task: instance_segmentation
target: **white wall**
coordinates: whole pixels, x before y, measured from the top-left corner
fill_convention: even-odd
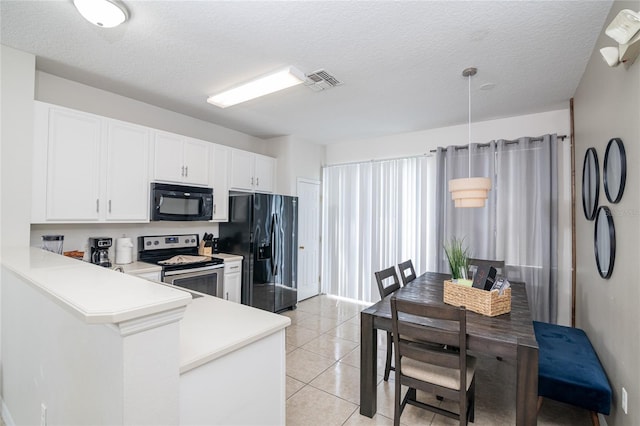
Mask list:
[[[574,98],[576,155],[576,222],[577,258],[576,325],[584,329],[590,339],[607,374],[613,390],[612,413],[606,420],[609,426],[640,425],[640,369],[637,364],[640,351],[640,287],[638,283],[638,242],[640,238],[640,169],[637,162],[640,157],[640,60],[628,68],[624,66],[609,68],[598,53],[600,48],[614,45],[614,41],[604,34],[604,29],[598,40]],[[581,207],[582,166],[586,150],[590,147],[596,148],[601,176],[606,145],[613,136],[621,138],[625,147],[627,159],[626,188],[619,204],[609,203],[604,194],[604,186],[600,185],[599,205],[607,205],[611,210],[615,227],[616,249],[614,269],[609,280],[602,279],[597,272],[593,246],[594,222],[586,220]],[[614,2],[606,23],[607,26],[621,9],[640,10],[640,1]],[[628,415],[621,410],[621,396],[622,386],[628,391]]]
[[[326,145],[326,162],[329,166],[334,164],[411,156],[426,154],[439,146],[464,145],[468,144],[468,124],[462,125],[394,135],[384,137],[360,140],[349,140],[334,144]],[[538,136],[550,133],[556,133],[560,135],[569,135],[570,127],[569,109],[567,105],[567,109],[481,122],[471,122],[472,142],[484,143],[496,139],[514,139],[524,136]]]
[[[106,91],[39,71],[36,74],[35,99],[95,114],[171,132],[249,151],[264,154],[266,148],[263,140],[255,137],[207,122]]]
[[[266,140],[268,147],[267,154],[277,158],[277,166],[276,187],[278,193],[286,195],[297,195],[297,178],[303,178],[318,181],[320,181],[322,176],[322,167],[325,162],[325,146],[321,145],[293,136],[284,136]]]
[[[114,246],[110,250],[110,260],[115,262],[115,239],[125,235],[133,239],[134,246],[133,250],[134,260],[137,259],[137,237],[151,235],[182,234],[189,234],[194,233],[202,237],[205,232],[218,236],[218,224],[206,222],[161,222],[125,224],[112,223],[98,224],[31,224],[31,231],[30,246],[41,247],[41,236],[51,234],[64,235],[64,251],[72,250],[87,251],[88,237],[110,237],[114,239]]]
[[[1,138],[0,157],[1,161],[0,242],[3,247],[25,245],[29,238],[29,219],[31,204],[31,168],[33,125],[33,107],[35,56],[1,45]]]
[[[468,143],[468,125],[464,125],[407,133],[372,139],[345,141],[338,144],[326,145],[326,164],[335,164],[422,155],[429,155],[430,150],[435,149],[439,146],[464,145]],[[571,325],[571,169],[570,140],[561,141],[558,163],[560,184],[559,193],[559,249],[558,324]],[[568,109],[481,122],[472,122],[472,141],[482,143],[497,139],[516,139],[523,136],[538,136],[551,133],[570,136],[570,113]]]

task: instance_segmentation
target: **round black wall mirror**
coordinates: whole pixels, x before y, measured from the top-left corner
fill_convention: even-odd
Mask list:
[[[610,209],[605,206],[598,207],[595,223],[594,245],[597,269],[601,277],[607,279],[611,276],[614,267],[616,242],[615,235],[615,229],[613,220]]]
[[[582,185],[582,198],[584,214],[587,220],[593,220],[595,216],[598,204],[599,188],[600,177],[599,174],[599,167],[597,155],[595,148],[594,147],[588,149],[585,155],[583,166]]]
[[[625,186],[626,178],[626,155],[624,146],[622,140],[618,138],[614,138],[609,141],[606,149],[603,166],[603,177],[605,193],[608,200],[612,203],[618,203],[622,197]]]

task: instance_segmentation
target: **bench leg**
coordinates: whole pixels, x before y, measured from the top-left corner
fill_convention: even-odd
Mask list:
[[[537,412],[538,414],[540,410],[543,403],[543,399],[545,399],[541,396],[538,396],[537,405]]]
[[[594,411],[591,411],[591,415],[592,425],[595,426],[600,426],[598,415],[598,413]]]

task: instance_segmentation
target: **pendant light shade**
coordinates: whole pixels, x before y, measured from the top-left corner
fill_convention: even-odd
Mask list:
[[[72,0],[75,6],[79,12],[86,20],[99,27],[108,28],[116,27],[126,21],[128,17],[128,13],[124,6],[116,0]]]
[[[465,178],[453,179],[449,181],[449,188],[455,208],[467,208],[484,207],[486,199],[488,198],[488,192],[491,188],[491,180],[486,177],[471,177],[471,77],[477,73],[477,68],[466,68],[461,75],[468,77],[469,85],[469,125],[468,129],[469,135],[469,177]]]

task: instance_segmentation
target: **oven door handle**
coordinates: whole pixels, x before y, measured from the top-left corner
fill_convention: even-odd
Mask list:
[[[169,276],[182,275],[186,277],[194,275],[192,273],[212,271],[212,270],[224,268],[224,264],[219,264],[221,265],[208,266],[197,268],[185,269],[169,271],[164,271],[164,276]],[[196,274],[199,275],[204,275],[202,274]]]

